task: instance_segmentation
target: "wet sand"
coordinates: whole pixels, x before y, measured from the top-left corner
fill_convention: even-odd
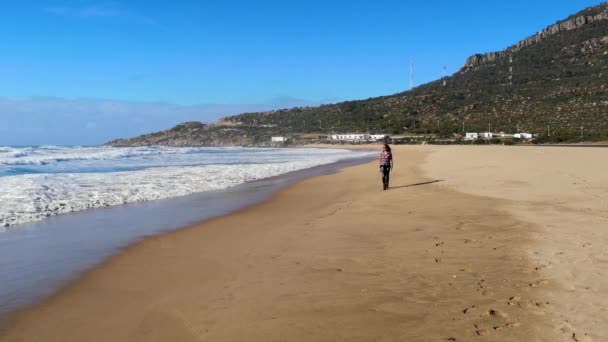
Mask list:
[[[349,168],[337,174],[304,180],[278,193],[264,203],[172,233],[146,239],[114,257],[39,305],[13,314],[0,333],[0,341],[440,341],[582,341],[606,338],[605,272],[608,266],[602,243],[607,238],[605,205],[568,206],[568,187],[558,186],[576,176],[586,189],[605,204],[605,192],[588,189],[606,185],[602,173],[585,174],[583,169],[573,169],[555,179],[550,195],[536,189],[536,183],[554,177],[535,169],[532,179],[505,166],[530,161],[559,165],[564,155],[517,147],[485,148],[397,147],[395,151],[396,166],[389,191],[382,191],[376,162]],[[519,186],[532,192],[521,199],[509,193]],[[606,169],[604,155],[593,167]],[[584,239],[592,245],[577,244]]]
[[[371,158],[355,158],[245,183],[226,189],[210,191],[174,198],[93,209],[50,217],[42,221],[11,227],[6,231],[0,230],[0,327],[6,313],[28,306],[45,298],[80,276],[85,271],[99,264],[108,257],[118,253],[126,247],[147,237],[169,232],[215,217],[222,216],[263,201],[277,191],[306,178],[334,173],[342,168],[362,164]]]

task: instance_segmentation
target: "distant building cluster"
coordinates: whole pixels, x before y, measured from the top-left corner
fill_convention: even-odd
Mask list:
[[[530,133],[519,133],[511,134],[500,132],[502,133],[483,132],[479,133],[473,132],[467,132],[465,136],[465,140],[487,139],[496,138],[513,138],[527,140],[534,138],[537,135]]]
[[[383,141],[388,138],[388,135],[380,134],[335,134],[330,136],[330,140],[346,141],[353,142],[364,142]]]

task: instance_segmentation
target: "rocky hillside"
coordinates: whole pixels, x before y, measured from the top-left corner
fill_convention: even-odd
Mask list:
[[[600,5],[595,7],[589,8],[574,15],[565,20],[559,22],[546,28],[534,35],[527,38],[508,48],[503,51],[483,54],[477,54],[468,58],[463,68],[465,71],[469,69],[492,63],[501,58],[507,57],[522,49],[536,44],[554,35],[569,31],[580,29],[587,24],[608,20],[608,12],[604,6]]]
[[[271,128],[265,129],[261,127],[234,127],[227,125],[204,124],[199,122],[186,122],[164,131],[149,134],[129,139],[119,139],[109,142],[108,145],[119,147],[132,146],[148,146],[153,145],[176,146],[212,146],[216,147],[233,146],[256,146],[267,145],[271,137],[275,130]]]
[[[541,31],[502,51],[470,56],[460,70],[446,79],[428,83],[406,92],[358,101],[350,101],[316,107],[295,108],[257,113],[248,113],[225,118],[212,126],[190,123],[169,130],[132,139],[115,141],[114,145],[131,144],[211,145],[215,146],[253,144],[268,140],[270,135],[292,133],[364,132],[369,131],[393,134],[408,132],[431,132],[446,135],[462,131],[463,124],[468,131],[486,130],[489,123],[494,131],[512,132],[518,129],[542,133],[549,127],[554,134],[574,135],[584,125],[587,136],[608,136],[608,2],[584,10]]]

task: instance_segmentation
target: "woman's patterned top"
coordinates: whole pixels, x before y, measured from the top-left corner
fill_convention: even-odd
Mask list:
[[[380,161],[379,159],[380,166],[391,166],[392,156],[391,152],[386,151],[382,151],[381,155],[380,156]]]

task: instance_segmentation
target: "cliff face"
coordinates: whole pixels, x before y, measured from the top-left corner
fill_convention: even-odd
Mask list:
[[[580,15],[576,15],[568,19],[547,27],[536,34],[527,38],[504,50],[499,52],[493,52],[482,54],[476,54],[468,58],[460,71],[465,72],[483,65],[492,63],[501,58],[507,58],[520,50],[538,43],[554,35],[569,31],[576,30],[593,23],[608,21],[608,2],[603,4],[589,8]],[[588,11],[588,14],[583,13]]]

